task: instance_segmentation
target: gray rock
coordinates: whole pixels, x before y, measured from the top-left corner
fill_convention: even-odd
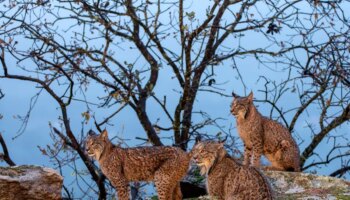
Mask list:
[[[350,200],[350,182],[345,180],[326,176],[321,176],[312,174],[304,173],[287,172],[269,171],[270,172],[265,172],[271,184],[276,196],[276,199],[281,200],[291,199],[310,200],[330,200],[335,199]]]
[[[270,183],[275,196],[275,200],[350,200],[350,182],[345,180],[326,176],[322,176],[311,174],[305,173],[287,172],[273,171],[263,172],[267,177]],[[207,197],[201,197],[199,198],[191,198],[194,199],[199,199],[203,200],[210,199]],[[204,180],[199,184],[204,188]],[[193,180],[195,177],[189,177],[188,180]]]
[[[0,200],[24,200],[22,199],[30,200],[49,200],[61,199],[61,194],[63,179],[57,172],[52,169],[43,167],[35,166],[17,166],[13,167],[0,167]]]

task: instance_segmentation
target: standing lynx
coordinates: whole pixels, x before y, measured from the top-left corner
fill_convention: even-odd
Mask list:
[[[269,184],[265,178],[256,168],[242,165],[229,156],[224,148],[223,143],[221,143],[210,141],[205,141],[203,142],[197,142],[191,151],[192,159],[196,162],[200,169],[201,174],[207,176],[207,190],[211,198],[217,200],[273,200]]]
[[[253,95],[252,91],[248,97],[240,97],[234,94],[234,100],[231,106],[231,112],[236,118],[238,132],[244,144],[244,160],[243,164],[248,165],[252,163],[255,167],[260,167],[260,158],[263,153],[271,163],[272,165],[265,168],[268,170],[293,171],[300,171],[299,149],[296,143],[287,129],[277,122],[267,118],[261,115],[253,104]]]
[[[148,147],[126,148],[122,148],[115,146],[109,141],[107,131],[103,131],[100,135],[92,134],[89,135],[86,142],[86,148],[88,155],[94,157],[98,162],[104,175],[111,181],[112,185],[116,188],[119,200],[129,200],[129,193],[130,189],[128,185],[130,181],[154,181],[157,189],[159,200],[177,200],[182,199],[182,196],[180,188],[180,181],[187,171],[190,157],[182,149],[175,147]]]

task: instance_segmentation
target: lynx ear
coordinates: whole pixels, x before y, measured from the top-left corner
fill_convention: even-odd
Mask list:
[[[95,135],[97,135],[91,128],[88,132],[89,137],[90,136]]]
[[[251,103],[253,100],[253,92],[251,91],[248,97],[248,99]]]
[[[106,129],[104,129],[101,134],[100,137],[104,139],[108,139],[108,133]]]
[[[235,98],[239,97],[241,96],[237,95],[233,90],[232,92],[232,96]]]
[[[228,135],[226,135],[226,136],[223,140],[219,140],[219,143],[223,145],[224,145],[224,144],[228,138]]]
[[[197,136],[196,136],[195,140],[195,144],[199,143],[201,140],[201,136],[199,135]]]

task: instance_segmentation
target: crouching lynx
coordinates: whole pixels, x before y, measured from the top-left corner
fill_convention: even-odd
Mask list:
[[[122,148],[115,146],[109,141],[107,132],[105,129],[100,135],[94,134],[89,135],[86,141],[86,149],[89,156],[93,157],[97,160],[104,175],[111,181],[112,185],[116,188],[119,200],[129,200],[129,181],[154,181],[158,194],[158,198],[161,200],[177,200],[182,199],[182,196],[180,188],[180,181],[187,172],[190,158],[186,152],[176,147],[148,147],[126,148]]]
[[[234,94],[234,100],[231,106],[231,112],[236,118],[238,132],[244,144],[244,160],[243,164],[248,165],[252,164],[256,167],[260,167],[260,158],[263,153],[271,163],[272,165],[264,168],[268,170],[293,171],[300,171],[300,159],[298,146],[287,129],[277,122],[262,116],[257,110],[253,103],[253,95],[252,91],[248,97],[240,97]]]
[[[207,178],[207,190],[211,198],[217,200],[272,200],[273,196],[269,184],[263,175],[255,168],[241,165],[228,155],[222,143],[210,141],[204,141],[202,142],[197,142],[191,151],[192,159],[196,162],[200,169],[202,175],[206,174]]]

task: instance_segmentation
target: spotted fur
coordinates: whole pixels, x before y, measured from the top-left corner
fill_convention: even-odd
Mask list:
[[[115,146],[109,141],[107,131],[103,131],[100,135],[89,135],[86,141],[86,148],[88,155],[97,160],[103,173],[111,182],[116,189],[119,200],[130,200],[129,195],[130,191],[129,184],[130,181],[154,181],[158,194],[158,198],[161,200],[178,200],[182,199],[182,196],[179,182],[186,173],[189,165],[189,157],[182,149],[175,147],[149,147],[123,148]]]
[[[200,168],[201,174],[206,175],[207,180],[206,184],[208,193],[212,199],[221,200],[271,200],[273,197],[270,186],[265,177],[256,168],[242,165],[237,162],[231,157],[227,153],[223,146],[223,143],[220,143],[212,141],[206,141],[202,142],[198,142],[193,148],[191,152],[192,158]]]
[[[253,92],[247,97],[235,97],[231,105],[231,112],[236,118],[238,132],[244,144],[244,165],[252,165],[256,167],[260,167],[260,161],[261,155],[265,155],[272,165],[263,168],[269,170],[292,171],[300,171],[300,163],[299,148],[288,130],[279,123],[261,115],[253,104]]]

